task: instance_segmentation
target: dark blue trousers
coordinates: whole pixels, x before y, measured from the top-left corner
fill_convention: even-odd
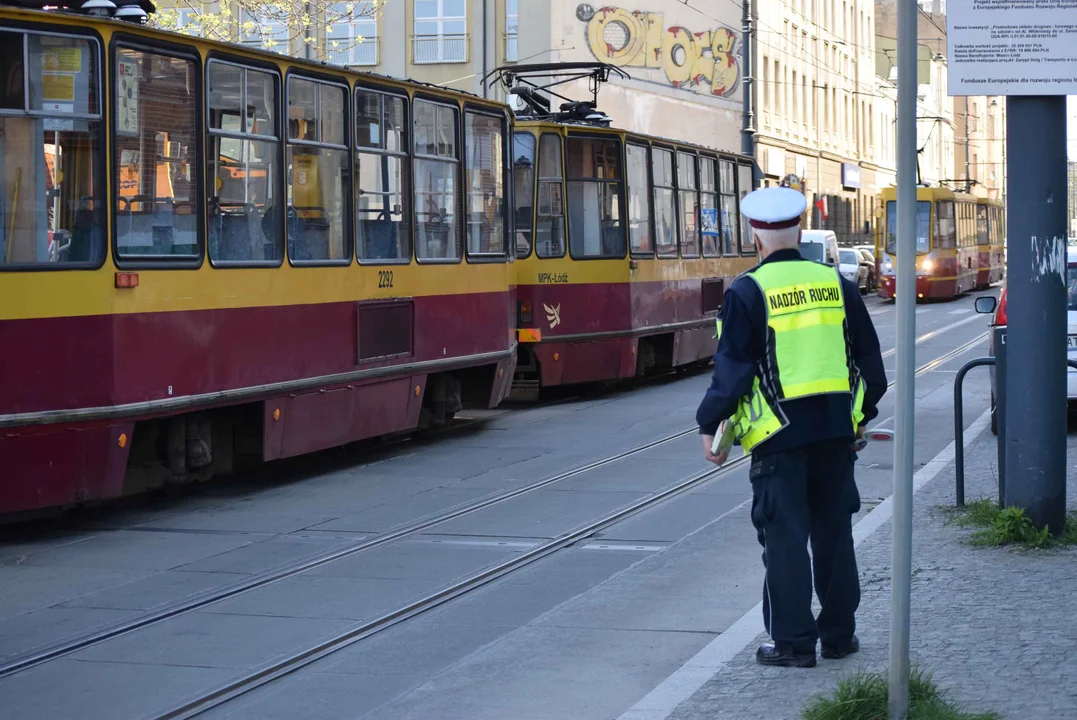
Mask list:
[[[770,454],[753,455],[750,474],[753,490],[751,518],[763,550],[765,572],[763,610],[766,631],[776,643],[806,652],[813,651],[818,640],[838,647],[849,641],[855,629],[855,615],[860,599],[859,577],[853,547],[851,517],[861,506],[854,476],[855,454],[849,440],[833,440]],[[812,581],[822,608],[817,620],[812,613]],[[809,559],[807,548],[810,540],[812,555]]]

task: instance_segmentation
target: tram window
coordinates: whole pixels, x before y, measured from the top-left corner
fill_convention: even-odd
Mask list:
[[[363,89],[355,89],[356,119],[356,251],[361,262],[410,262],[412,254],[411,237],[411,220],[407,188],[406,100],[400,97]]]
[[[681,152],[677,154],[677,182],[679,190],[679,206],[681,213],[680,234],[681,257],[700,257],[700,243],[698,223],[699,199],[697,183],[697,159],[695,155]]]
[[[740,222],[735,226],[739,228],[738,241],[741,255],[756,255],[756,249],[748,218],[739,213],[739,202],[736,201],[734,210]],[[738,197],[742,200],[753,188],[753,166],[746,164],[739,164],[737,168],[738,179]]]
[[[416,255],[419,260],[459,260],[461,256],[459,242],[460,234],[457,219],[459,167],[457,147],[458,109],[417,99],[414,103],[414,135],[415,155],[414,159],[416,231]]]
[[[930,249],[930,225],[931,205],[930,201],[918,201],[916,205],[916,253],[927,253]],[[888,254],[897,255],[897,205],[896,201],[891,200],[886,202],[886,240],[885,250]]]
[[[535,235],[536,254],[541,258],[559,258],[565,256],[565,226],[563,200],[563,171],[561,138],[556,134],[548,133],[541,136],[539,148],[539,169],[538,200]]]
[[[613,139],[570,137],[567,142],[567,162],[569,233],[570,253],[575,258],[623,258],[626,252],[626,236],[621,207],[622,179],[620,141]]]
[[[700,221],[702,240],[702,249],[704,257],[717,257],[721,256],[720,237],[718,180],[717,173],[717,162],[714,158],[701,157],[700,162],[700,178],[701,200]]]
[[[520,258],[528,257],[531,253],[535,182],[537,143],[534,135],[526,132],[516,132],[513,136],[513,174],[515,209],[516,256]]]
[[[722,249],[723,254],[727,256],[738,256],[738,209],[735,165],[732,161],[720,160],[719,165],[720,217],[720,226]]]
[[[677,256],[677,223],[676,196],[674,186],[673,152],[665,149],[655,148],[652,152],[652,160],[654,191],[655,232],[658,256],[668,258]]]
[[[200,255],[200,225],[196,177],[200,170],[197,151],[198,128],[195,99],[197,66],[193,60],[123,47],[116,49],[116,119],[114,127],[114,166],[117,178],[115,217],[117,254],[121,259],[140,260],[192,259]]]
[[[938,248],[951,249],[957,247],[957,228],[954,201],[937,201],[936,206],[936,224],[935,233],[938,240]],[[918,236],[917,251],[921,250]],[[927,247],[922,251],[927,251]]]
[[[24,267],[49,268],[98,267],[104,260],[106,246],[104,194],[104,138],[99,97],[99,56],[97,44],[88,39],[0,31],[0,123],[0,269]],[[28,75],[23,62],[29,57]]]
[[[207,198],[209,257],[215,264],[278,265],[283,257],[282,209],[279,164],[280,143],[277,116],[278,91],[277,76],[259,70],[210,60],[208,72],[207,108],[209,121],[207,158],[210,168]]]
[[[288,127],[289,141],[287,153],[288,205],[286,216],[286,230],[289,257],[293,263],[314,264],[349,264],[351,259],[351,236],[346,226],[349,185],[349,155],[343,132],[345,89],[339,85],[293,77],[288,80]]]
[[[628,216],[630,235],[630,248],[633,255],[654,256],[654,249],[651,231],[649,178],[648,173],[648,151],[647,146],[628,144],[626,149],[627,163],[626,172],[628,196]]]
[[[466,112],[465,119],[466,224],[467,230],[467,251],[470,256],[504,256],[505,250],[504,125],[502,119],[489,115]]]

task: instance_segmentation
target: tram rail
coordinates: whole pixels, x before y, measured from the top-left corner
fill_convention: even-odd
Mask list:
[[[749,456],[742,456],[721,467],[705,470],[682,479],[653,494],[622,507],[508,560],[472,574],[420,599],[411,602],[369,621],[363,622],[320,643],[280,660],[276,660],[240,677],[231,680],[208,693],[201,694],[163,712],[147,716],[147,720],[184,720],[201,715],[404,621],[489,584],[628,518],[715,479],[727,476],[748,463]],[[957,357],[986,339],[986,332],[962,345],[930,360],[914,370],[916,376],[924,374]],[[616,456],[570,471],[572,476],[696,432],[693,427]],[[541,482],[544,487],[557,481],[553,478]],[[529,486],[518,490],[517,495],[535,488]],[[896,383],[891,381],[887,388],[892,388]]]

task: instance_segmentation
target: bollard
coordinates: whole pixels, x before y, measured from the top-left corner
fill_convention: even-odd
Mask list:
[[[997,365],[996,358],[991,357],[973,359],[964,365],[957,373],[954,384],[955,454],[955,484],[956,506],[963,507],[965,503],[964,480],[963,410],[963,399],[962,395],[963,381],[968,371],[976,367]],[[996,404],[995,409],[998,434],[996,441],[999,445],[1000,462],[1005,458],[1005,401],[1004,376],[1000,375],[996,366]],[[1000,499],[999,506],[1003,508],[1004,471],[1000,466]],[[1067,367],[1077,369],[1077,360],[1067,359]]]
[[[976,367],[987,366],[992,366],[996,364],[995,358],[987,357],[973,359],[964,365],[957,373],[954,384],[955,451],[956,505],[961,508],[965,504],[964,493],[964,462],[963,429],[963,406],[962,391],[964,378],[968,371]],[[999,410],[999,406],[996,392],[996,414]],[[998,381],[996,376],[996,386]]]

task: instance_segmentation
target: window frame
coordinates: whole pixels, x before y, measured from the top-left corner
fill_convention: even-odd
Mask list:
[[[484,106],[469,102],[464,104],[461,116],[461,130],[464,140],[460,147],[464,180],[462,187],[464,191],[463,205],[464,209],[463,243],[464,255],[468,263],[475,264],[503,263],[508,261],[510,240],[515,243],[515,233],[510,233],[509,205],[514,206],[512,191],[508,188],[513,176],[509,173],[512,141],[511,124],[506,115]],[[467,226],[468,197],[470,190],[467,177],[469,157],[467,151],[467,118],[469,114],[495,119],[500,123],[502,143],[501,163],[503,219],[502,236],[503,248],[500,253],[471,253],[469,248]]]
[[[619,134],[605,134],[581,132],[574,132],[562,138],[562,166],[564,173],[563,180],[563,209],[567,211],[568,201],[568,186],[570,182],[591,182],[604,185],[620,185],[619,197],[621,212],[621,226],[624,233],[624,251],[619,255],[604,255],[589,257],[578,257],[572,253],[571,232],[569,214],[565,213],[565,244],[568,255],[573,261],[620,260],[628,258],[630,243],[626,210],[626,193],[625,142]],[[586,139],[615,142],[618,147],[617,155],[621,171],[620,180],[612,181],[595,178],[570,178],[567,173],[567,141],[574,139]]]
[[[702,258],[702,240],[700,216],[701,206],[701,193],[700,186],[701,176],[700,157],[698,152],[694,149],[679,149],[675,152],[674,179],[677,189],[677,200],[680,223],[677,237],[678,252],[681,259],[697,259]],[[684,254],[684,249],[687,230],[683,223],[684,219],[684,209],[681,200],[681,193],[694,193],[695,197],[696,217],[695,217],[697,253],[688,255]],[[694,167],[693,176],[694,188],[684,188],[680,187],[681,172],[680,161],[682,155],[692,158]]]
[[[208,106],[205,97],[205,81],[206,65],[195,47],[145,38],[127,33],[120,32],[113,35],[109,45],[109,125],[107,135],[108,156],[111,160],[115,150],[113,135],[118,124],[116,103],[111,101],[117,83],[117,49],[123,48],[195,62],[195,131],[195,155],[192,162],[200,165],[201,171],[191,169],[197,196],[195,200],[198,251],[196,255],[178,259],[123,258],[118,251],[118,228],[113,200],[119,196],[119,172],[112,167],[112,178],[108,185],[114,196],[109,202],[110,243],[113,262],[117,269],[200,269],[208,257],[208,238],[206,220],[206,175],[208,168],[205,159]]]
[[[754,162],[750,160],[746,162],[739,159],[734,159],[735,183],[736,192],[735,197],[735,203],[737,219],[737,243],[740,257],[757,257],[757,250],[750,229],[750,223],[744,223],[740,209],[740,203],[744,195],[753,191],[751,186],[745,192],[741,192],[742,167],[747,170],[751,179],[750,183],[754,186],[755,178],[755,171]],[[746,227],[749,231],[747,241],[744,237]]]
[[[716,189],[718,201],[719,239],[718,241],[720,257],[727,258],[744,257],[742,224],[739,207],[739,168],[743,165],[735,158],[724,156],[718,156],[716,166]],[[733,201],[733,211],[734,219],[732,223],[733,239],[731,252],[726,251],[722,235],[725,225],[722,212],[723,198],[731,197]],[[723,164],[730,166],[732,170],[733,188],[727,192],[724,187],[722,179],[722,172]],[[754,243],[751,247],[754,251]]]
[[[510,134],[512,141],[513,152],[509,153],[510,179],[512,183],[512,201],[513,221],[511,231],[511,235],[513,246],[512,254],[514,259],[522,260],[531,257],[536,251],[534,239],[536,226],[537,214],[539,137],[532,129],[518,129],[510,127]],[[530,236],[528,252],[524,255],[518,255],[516,248],[516,234],[519,230],[516,226],[517,196],[515,189],[515,176],[513,172],[513,164],[515,160],[515,139],[517,134],[522,135],[527,134],[534,142],[534,163],[532,183]]]
[[[470,61],[470,50],[469,46],[470,36],[468,29],[468,3],[464,2],[464,15],[458,16],[445,14],[445,0],[431,0],[437,3],[437,14],[433,16],[419,16],[417,8],[418,0],[411,0],[412,20],[411,26],[412,64],[464,64]],[[437,59],[432,61],[424,61],[420,62],[416,60],[417,50],[420,39],[437,39]],[[446,52],[446,40],[458,39],[463,41],[463,52],[462,57],[456,57]],[[431,34],[418,34],[416,26],[420,23],[437,23],[437,33]],[[447,22],[462,22],[465,30],[461,33],[445,33],[445,26]]]
[[[106,85],[104,78],[105,71],[108,67],[103,40],[98,32],[90,28],[65,26],[65,32],[45,31],[38,29],[39,25],[13,20],[5,20],[0,30],[15,33],[87,39],[97,47],[97,95],[99,111],[96,117],[90,115],[74,117],[101,123],[101,136],[95,166],[94,179],[104,194],[111,191],[116,194],[106,170],[112,150],[111,136],[111,116],[113,103],[107,103],[109,110],[105,111],[105,91],[111,91],[111,82]],[[103,267],[113,253],[110,233],[106,238],[100,262],[83,262],[59,264],[41,263],[24,263],[0,264],[0,272],[52,272],[74,270],[97,270]],[[22,44],[24,104],[28,106],[30,102],[29,46],[24,36]],[[53,117],[48,113],[25,108],[20,111],[0,108],[0,117],[31,117],[38,118]],[[106,221],[112,226],[112,198],[106,195],[102,199]]]
[[[345,79],[329,74],[322,74],[290,68],[284,75],[284,95],[281,102],[282,112],[287,115],[290,104],[290,92],[292,78],[340,88],[344,92],[343,122],[344,144],[339,146],[321,141],[292,140],[289,135],[287,116],[280,119],[284,149],[285,163],[282,167],[284,176],[283,184],[285,207],[289,207],[288,194],[291,186],[287,164],[288,152],[292,146],[344,151],[346,155],[344,198],[343,234],[345,247],[344,258],[340,260],[295,260],[291,256],[287,232],[287,213],[284,226],[285,256],[292,267],[348,267],[356,257],[354,223],[354,156],[352,139],[354,112],[351,89]],[[321,111],[321,95],[319,90],[317,108]]]
[[[384,265],[403,266],[410,265],[417,257],[415,244],[413,170],[414,159],[412,149],[414,131],[411,99],[406,91],[360,80],[354,84],[350,97],[352,115],[350,133],[350,144],[352,152],[353,251],[358,265]],[[359,257],[358,227],[354,216],[358,208],[354,195],[361,189],[355,164],[361,154],[373,153],[383,156],[402,158],[403,164],[402,176],[407,186],[401,191],[402,198],[407,203],[409,252],[405,258],[393,259],[368,259]],[[354,125],[358,116],[356,108],[360,92],[374,93],[402,100],[405,115],[404,119],[407,135],[403,151],[389,151],[382,148],[358,148],[356,144],[357,140],[354,136]],[[384,123],[384,101],[381,121]]]
[[[537,233],[539,217],[556,218],[561,218],[562,240],[562,252],[557,255],[545,255],[537,252],[537,234],[533,237],[534,256],[540,260],[547,260],[562,259],[568,256],[569,235],[568,218],[566,211],[566,200],[565,147],[564,136],[559,132],[544,130],[538,134],[538,143],[536,149],[537,166],[536,175],[536,194],[534,218],[534,231]],[[559,182],[561,192],[561,215],[540,215],[539,211],[541,194],[540,187],[544,177],[546,182]],[[542,175],[542,139],[548,136],[555,138],[558,144],[560,163],[560,175],[556,177]]]
[[[652,194],[651,198],[653,225],[655,236],[655,255],[660,260],[680,259],[680,226],[681,222],[679,190],[677,186],[677,168],[676,159],[677,151],[674,146],[658,143],[652,145],[650,173]],[[657,218],[655,198],[654,194],[659,188],[672,191],[673,203],[673,216],[674,220],[673,233],[674,241],[672,245],[677,250],[672,254],[662,254],[659,250],[659,245],[657,235]],[[658,185],[655,178],[654,169],[654,163],[655,151],[661,150],[670,153],[671,169],[671,185]]]
[[[412,234],[412,254],[417,264],[434,265],[449,265],[463,263],[465,251],[463,180],[464,176],[463,145],[463,113],[460,104],[446,98],[426,93],[415,93],[408,104],[409,140],[408,146],[409,172],[410,179],[409,194],[411,198]],[[414,107],[416,102],[426,102],[439,107],[451,109],[455,115],[455,137],[456,157],[450,161],[456,166],[454,189],[456,196],[454,209],[457,227],[455,240],[457,253],[455,258],[420,258],[418,251],[419,228],[416,197],[417,189],[414,181],[415,163],[421,159],[443,162],[450,162],[439,156],[420,155],[416,152],[415,113]]]
[[[636,259],[653,259],[657,257],[657,244],[655,235],[653,181],[652,144],[644,140],[631,140],[626,137],[624,144],[624,181],[626,201],[627,237],[629,256]],[[648,202],[648,220],[651,237],[651,249],[650,253],[632,250],[632,244],[629,177],[628,166],[628,150],[629,146],[637,147],[643,150],[645,154],[646,185],[644,189]]]
[[[698,165],[699,169],[699,196],[701,257],[705,259],[719,259],[726,257],[723,253],[721,234],[721,203],[720,180],[720,158],[716,155],[705,153],[699,153]],[[714,198],[718,233],[715,243],[717,254],[708,254],[705,237],[702,231],[702,222],[703,200],[704,196]],[[714,171],[714,187],[713,191],[704,190],[702,182],[703,176],[703,167],[704,163],[712,163]]]
[[[277,102],[275,109],[275,123],[276,137],[258,135],[251,133],[216,130],[211,128],[209,115],[210,109],[208,102],[203,101],[203,135],[206,143],[202,156],[204,171],[208,181],[210,166],[208,151],[213,136],[241,140],[270,141],[278,143],[277,154],[278,170],[276,178],[279,201],[277,212],[282,234],[280,245],[280,260],[267,262],[227,261],[215,261],[210,255],[208,245],[208,215],[204,214],[203,224],[206,228],[206,256],[213,268],[279,268],[284,264],[287,254],[286,189],[285,169],[286,165],[286,129],[284,125],[283,76],[277,63],[256,59],[250,59],[215,51],[207,54],[203,70],[202,97],[207,95],[208,79],[212,64],[218,63],[246,70],[265,72],[276,78]],[[203,207],[209,203],[208,182],[202,189]],[[246,97],[246,80],[244,75],[243,93],[241,97]],[[241,128],[246,124],[241,121]]]

